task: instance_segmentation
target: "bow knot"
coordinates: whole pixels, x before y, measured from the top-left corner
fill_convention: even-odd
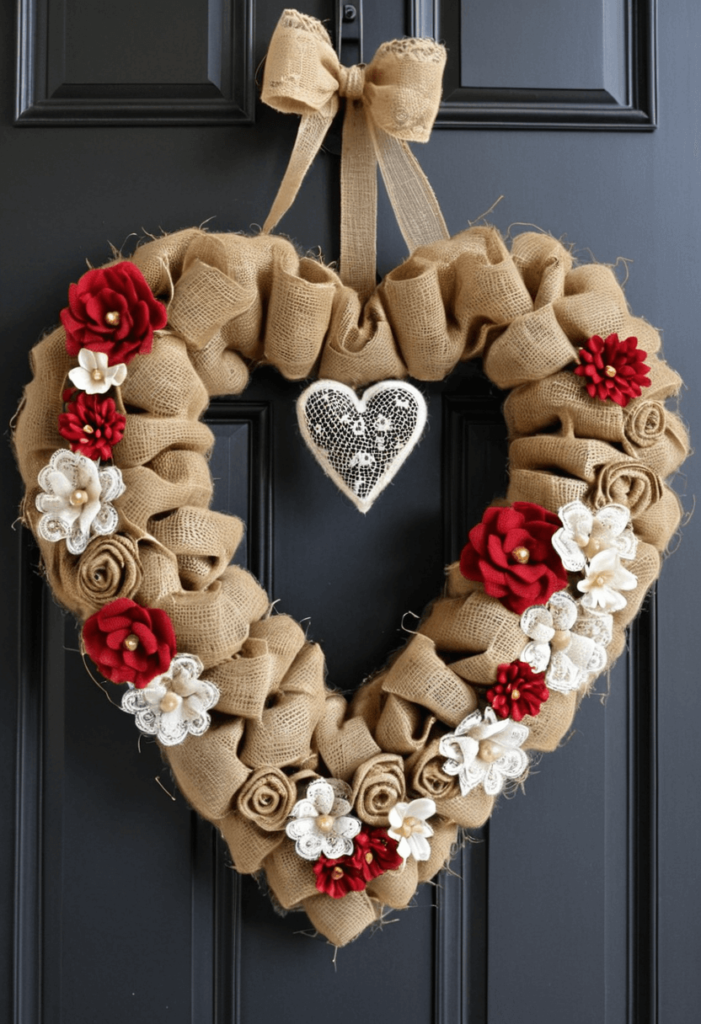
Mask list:
[[[363,64],[358,64],[347,68],[339,64],[339,96],[344,97],[349,100],[357,100],[363,97],[365,86],[365,74],[366,66]]]
[[[341,66],[325,28],[316,19],[292,10],[284,11],[272,37],[266,61],[262,100],[277,110],[302,115],[295,146],[278,193],[262,230],[269,233],[290,207],[336,113],[342,97],[346,99],[341,170],[341,234],[340,277],[365,300],[375,286],[377,186],[375,169],[379,164],[397,221],[410,251],[422,245],[449,238],[434,192],[405,141],[427,141],[440,104],[442,74],[446,57],[445,49],[431,40],[403,40],[382,44],[369,65]]]

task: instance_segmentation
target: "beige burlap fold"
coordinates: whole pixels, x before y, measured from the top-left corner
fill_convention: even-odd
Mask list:
[[[449,858],[459,827],[478,828],[490,814],[494,800],[480,788],[463,797],[456,779],[444,773],[439,739],[484,700],[484,685],[494,682],[497,666],[518,659],[525,642],[518,617],[449,565],[445,593],[428,608],[416,637],[348,703],[325,687],[323,654],[288,616],[269,615],[271,601],[249,573],[228,564],[241,536],[240,522],[209,510],[213,488],[207,461],[214,435],[200,420],[209,396],[240,393],[253,363],[268,362],[292,380],[316,373],[357,386],[392,377],[442,378],[461,360],[482,356],[487,373],[499,387],[513,388],[504,410],[511,441],[508,501],[533,501],[553,511],[575,498],[597,506],[618,501],[628,506],[640,541],[636,558],[626,564],[639,581],[615,619],[609,662],[625,648],[625,630],[660,571],[660,557],[679,525],[680,503],[666,482],[690,450],[682,419],[663,404],[680,391],[681,379],[661,358],[659,332],[631,315],[611,267],[574,265],[570,251],[548,235],[529,232],[515,237],[510,250],[494,227],[473,227],[448,240],[423,238],[406,261],[367,297],[342,282],[335,271],[297,253],[290,241],[274,236],[212,235],[193,229],[151,240],[137,249],[132,259],[168,307],[168,327],[155,335],[152,353],[133,358],[121,396],[128,412],[125,438],[113,451],[127,489],[115,503],[120,517],[115,535],[94,538],[80,557],[39,537],[45,572],[58,600],[82,620],[119,596],[166,610],[174,623],[179,651],[198,655],[221,694],[209,732],[163,752],[188,802],[221,829],[240,872],[264,871],[275,898],[285,908],[303,906],[314,926],[338,946],[353,939],[388,907],[408,906],[418,882],[432,878]],[[335,900],[317,891],[311,863],[298,857],[284,831],[288,813],[315,773],[351,783],[354,813],[369,827],[386,827],[392,803],[427,796],[437,803],[430,859],[378,877],[363,891]],[[33,374],[17,419],[14,442],[25,485],[24,520],[37,533],[37,475],[64,441],[56,429],[67,373],[73,366],[61,327],[47,335],[31,352]],[[624,408],[590,398],[574,369],[583,340],[612,333],[637,337],[650,365],[651,386]],[[528,719],[527,750],[553,751],[570,729],[579,696],[551,692],[539,715]],[[403,76],[435,50],[404,56],[401,44],[388,54]],[[365,75],[365,101],[383,107],[377,80]],[[343,69],[331,73],[333,93],[356,88]],[[396,152],[380,141],[377,155],[390,167]],[[365,275],[369,263],[357,266],[345,251],[347,273]]]

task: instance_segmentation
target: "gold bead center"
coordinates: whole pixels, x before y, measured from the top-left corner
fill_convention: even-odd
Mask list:
[[[569,646],[571,639],[571,634],[569,630],[555,630],[555,631],[551,640],[551,647],[556,651],[560,651]]]
[[[604,369],[604,373],[610,378],[615,377],[617,372],[615,368],[610,365],[606,365]]]
[[[335,866],[331,873],[333,879],[337,880],[341,879],[344,875],[343,869],[339,866]]]
[[[499,759],[505,752],[503,747],[492,739],[481,740],[479,747],[479,757],[483,762],[491,763]]]
[[[517,546],[512,552],[512,556],[519,564],[528,564],[530,557],[530,552],[525,546]]]
[[[117,311],[110,311],[105,314],[105,322],[111,326],[119,326],[121,319],[121,314]]]
[[[519,700],[521,696],[520,692],[518,689],[514,689],[511,693],[511,699],[515,701]]]
[[[89,434],[93,434],[94,432],[94,428],[89,424],[85,424],[82,429],[85,433]]]
[[[131,651],[135,651],[139,645],[139,641],[138,637],[134,634],[129,634],[125,639],[123,645],[127,650]]]
[[[367,864],[373,863],[372,862],[374,858],[372,852],[368,851],[365,854],[365,860]]]
[[[86,491],[82,489],[76,489],[71,494],[69,498],[70,504],[75,507],[78,507],[87,503],[88,501],[88,495]]]
[[[94,381],[98,382],[104,380],[104,374],[100,369],[96,368],[91,371],[91,376]]]
[[[601,587],[605,586],[607,581],[605,575],[598,575],[595,579],[596,586]]]
[[[171,712],[177,709],[182,702],[182,698],[179,694],[169,691],[164,696],[160,702],[160,710],[163,712]]]
[[[330,833],[333,828],[335,818],[333,816],[324,814],[325,815],[319,815],[316,823],[319,830],[324,833]]]

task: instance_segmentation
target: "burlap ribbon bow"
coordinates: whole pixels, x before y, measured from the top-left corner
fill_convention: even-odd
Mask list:
[[[442,76],[446,58],[445,48],[429,39],[404,39],[383,44],[369,65],[342,66],[320,21],[293,10],[285,10],[275,30],[267,56],[261,100],[279,111],[302,115],[296,142],[284,178],[262,231],[270,232],[289,209],[336,113],[342,96],[346,98],[341,169],[341,279],[364,299],[375,289],[377,194],[376,167],[378,163],[400,228],[410,250],[449,237],[433,188],[407,146],[407,140],[427,142],[440,104]]]

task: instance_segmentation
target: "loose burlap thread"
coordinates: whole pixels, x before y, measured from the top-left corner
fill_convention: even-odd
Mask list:
[[[685,427],[663,403],[678,393],[681,380],[661,359],[659,333],[630,313],[612,269],[602,265],[574,266],[570,253],[551,236],[530,232],[515,237],[510,250],[494,227],[473,227],[448,240],[421,246],[364,301],[329,268],[298,255],[290,243],[276,236],[211,235],[193,228],[139,246],[131,259],[168,304],[169,326],[157,334],[151,355],[135,357],[122,390],[128,412],[125,438],[113,453],[128,489],[115,503],[121,520],[115,536],[95,539],[80,557],[38,538],[46,575],[58,599],[82,621],[112,599],[124,596],[169,612],[181,650],[198,655],[222,694],[209,732],[163,752],[188,802],[223,831],[238,871],[263,872],[280,907],[303,906],[314,926],[338,946],[350,941],[379,918],[382,906],[405,907],[419,884],[445,865],[460,827],[477,828],[490,816],[494,800],[479,790],[462,797],[455,780],[441,772],[440,738],[476,707],[500,664],[517,659],[526,641],[517,617],[450,566],[445,593],[430,606],[410,642],[381,673],[358,691],[351,702],[325,687],[323,653],[291,618],[271,613],[270,598],[248,572],[229,564],[243,532],[238,520],[210,511],[212,485],[207,460],[214,438],[200,418],[211,395],[238,393],[245,387],[252,362],[273,364],[289,380],[316,375],[358,386],[389,377],[444,378],[460,360],[481,357],[490,380],[511,391],[504,410],[511,441],[509,500],[533,500],[553,511],[568,500],[627,504],[641,543],[630,567],[639,581],[616,621],[611,657],[623,650],[625,630],[660,570],[660,559],[679,523],[679,501],[666,482],[689,452]],[[437,806],[431,859],[379,877],[366,890],[336,901],[316,891],[311,865],[298,857],[283,830],[291,798],[315,772],[344,779],[352,786],[355,809],[372,826],[386,823],[391,801],[431,795]],[[64,330],[58,327],[32,350],[33,379],[27,388],[13,439],[26,488],[23,519],[36,532],[37,474],[63,442],[56,429],[64,380],[74,361],[66,355]],[[652,385],[624,409],[589,398],[572,369],[583,339],[616,330],[621,337],[636,335],[650,355]],[[579,697],[552,693],[537,717],[527,719],[529,750],[554,751],[570,727]]]

